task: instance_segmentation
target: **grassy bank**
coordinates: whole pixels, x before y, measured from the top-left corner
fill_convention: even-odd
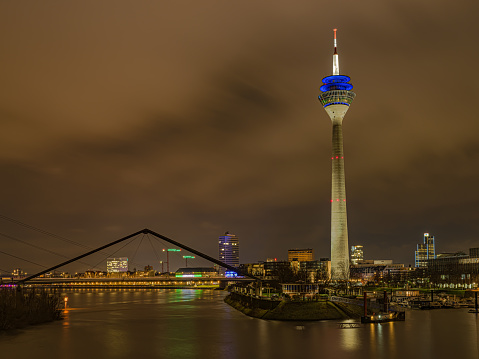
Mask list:
[[[362,312],[362,308],[351,305],[334,303],[325,300],[321,301],[304,302],[300,301],[283,301],[275,309],[269,309],[251,308],[239,302],[232,299],[230,295],[225,298],[225,302],[234,308],[249,316],[257,318],[270,320],[299,321],[330,320],[335,319],[337,320],[353,318],[359,318]]]
[[[61,318],[61,308],[62,302],[60,296],[53,292],[35,288],[0,288],[0,330],[18,329],[30,325],[53,321]]]

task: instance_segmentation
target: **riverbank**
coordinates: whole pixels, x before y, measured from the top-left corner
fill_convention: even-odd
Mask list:
[[[337,320],[358,318],[362,315],[363,307],[342,303],[334,303],[328,300],[314,301],[273,301],[251,298],[231,292],[224,300],[228,304],[237,310],[248,316],[261,319],[287,321],[307,321],[330,320]]]
[[[11,288],[0,288],[0,331],[19,329],[28,326],[52,321],[61,319],[62,315],[61,307],[62,303],[60,296],[54,292],[35,288],[20,288],[15,287]]]

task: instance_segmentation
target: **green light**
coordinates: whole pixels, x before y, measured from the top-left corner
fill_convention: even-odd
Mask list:
[[[202,277],[202,274],[200,273],[186,274],[176,273],[175,276],[176,277],[188,278],[195,277],[193,278]]]

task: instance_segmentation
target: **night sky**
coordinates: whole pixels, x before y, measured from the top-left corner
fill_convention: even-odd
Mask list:
[[[437,252],[453,252],[479,246],[479,111],[475,106],[479,99],[479,2],[475,1],[273,1],[43,1],[0,1],[0,214],[93,248],[147,227],[216,257],[218,250],[218,236],[227,231],[240,236],[241,262],[246,263],[271,258],[286,259],[289,248],[314,248],[316,257],[330,257],[331,121],[317,99],[322,78],[332,73],[332,29],[337,27],[341,74],[350,75],[357,95],[343,123],[350,245],[363,244],[366,259],[393,259],[396,263],[414,264],[414,251],[425,231],[435,235]],[[87,250],[0,218],[0,250],[46,266],[61,262],[63,258],[10,239],[7,235],[70,257]],[[118,254],[132,256],[137,248],[136,263],[158,267],[147,239]],[[0,253],[0,271],[20,267],[32,273],[43,268]],[[85,260],[91,267],[102,261],[104,255]],[[66,270],[86,270],[88,265],[78,264]]]

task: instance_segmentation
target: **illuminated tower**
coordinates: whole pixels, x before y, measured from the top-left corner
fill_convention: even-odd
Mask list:
[[[434,237],[428,233],[424,233],[424,237],[423,244],[417,244],[417,249],[415,252],[415,267],[427,267],[429,259],[436,259],[435,250],[435,242]]]
[[[235,235],[225,231],[225,235],[219,237],[219,260],[231,266],[239,267],[239,238]]]
[[[334,31],[333,74],[322,79],[323,84],[320,88],[321,93],[318,98],[331,119],[333,128],[332,135],[332,182],[331,205],[331,280],[349,280],[349,255],[347,221],[344,163],[343,146],[342,123],[344,117],[356,94],[350,90],[354,87],[349,83],[350,77],[344,75],[340,75],[339,68],[339,59],[337,51],[336,28]]]

